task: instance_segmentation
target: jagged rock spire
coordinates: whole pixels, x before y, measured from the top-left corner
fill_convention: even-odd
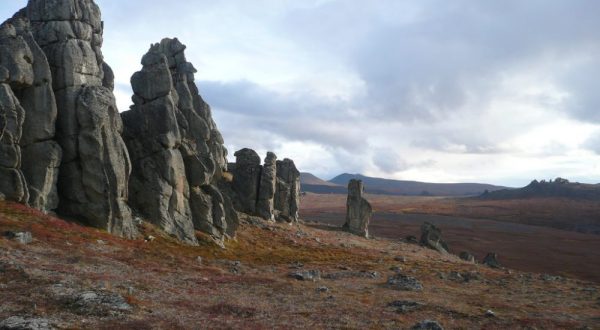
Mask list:
[[[125,125],[125,140],[131,155],[133,166],[132,178],[130,184],[132,205],[144,216],[170,233],[191,244],[196,244],[195,230],[202,230],[221,242],[228,232],[228,226],[237,227],[237,217],[228,198],[224,197],[217,185],[227,167],[226,158],[227,152],[211,115],[210,107],[201,99],[194,81],[195,68],[185,58],[185,46],[177,39],[163,39],[160,43],[154,44],[142,59],[142,70],[133,74],[131,81],[134,92],[132,109],[122,114]]]

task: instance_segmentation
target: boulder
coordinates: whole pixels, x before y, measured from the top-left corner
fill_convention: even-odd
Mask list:
[[[459,256],[461,260],[467,261],[473,263],[477,262],[476,261],[475,256],[468,252],[463,252],[465,251],[461,252]]]
[[[45,318],[29,318],[17,316],[12,316],[0,322],[0,329],[7,330],[49,330],[54,329],[49,320]]]
[[[368,238],[368,227],[372,214],[372,208],[369,202],[363,197],[364,191],[363,181],[354,179],[349,181],[348,190],[346,220],[346,221],[343,227],[344,230],[356,235]]]
[[[396,274],[389,277],[387,281],[387,286],[393,289],[403,291],[421,291],[423,288],[422,284],[415,278],[407,275],[400,274]]]
[[[271,152],[268,152],[262,168],[257,200],[256,207],[256,211],[259,216],[266,220],[274,221],[274,200],[276,187],[277,171],[276,162],[277,158],[275,154]]]
[[[498,255],[495,253],[488,253],[484,259],[483,258],[482,264],[486,265],[492,268],[501,268],[501,266],[498,260]]]
[[[443,330],[443,328],[437,321],[429,320],[425,320],[415,324],[412,328],[411,326],[411,330]]]
[[[276,189],[274,200],[274,205],[277,215],[278,221],[293,222],[297,222],[299,219],[300,193],[300,173],[296,167],[293,160],[287,158],[282,161],[276,161],[277,170]]]
[[[425,222],[421,227],[421,235],[420,244],[424,246],[442,253],[448,253],[448,247],[446,243],[442,239],[441,230],[432,224],[427,222]]]

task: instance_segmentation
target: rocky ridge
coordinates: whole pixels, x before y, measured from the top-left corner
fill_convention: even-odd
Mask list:
[[[222,136],[212,118],[210,106],[202,99],[194,80],[195,68],[185,57],[185,46],[177,39],[167,38],[153,45],[141,61],[142,69],[132,76],[133,104],[130,110],[119,115],[114,96],[114,74],[102,55],[103,31],[100,9],[93,0],[30,0],[25,7],[0,26],[0,198],[20,202],[46,212],[55,212],[66,217],[73,218],[116,235],[131,238],[138,235],[133,216],[139,215],[184,242],[193,245],[197,244],[196,231],[203,231],[220,244],[229,237],[233,237],[239,224],[238,211],[260,216],[266,220],[298,221],[299,174],[291,160],[276,161],[276,155],[269,153],[263,168],[258,158],[253,186],[241,187],[249,181],[242,172],[232,183],[224,179],[228,170],[227,153]]]

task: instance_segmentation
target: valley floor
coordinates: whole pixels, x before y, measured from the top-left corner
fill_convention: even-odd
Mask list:
[[[34,242],[25,245],[0,237],[0,321],[13,317],[43,319],[56,328],[81,329],[161,328],[166,329],[234,328],[253,329],[273,328],[284,329],[304,328],[404,329],[426,319],[436,320],[447,329],[572,329],[600,327],[600,287],[597,283],[503,269],[496,270],[462,261],[458,258],[389,239],[362,239],[340,231],[335,227],[311,223],[304,225],[265,224],[249,218],[242,224],[237,238],[222,249],[204,240],[200,247],[183,246],[148,225],[141,227],[143,234],[156,236],[152,241],[119,239],[102,232],[38,213],[19,205],[0,202],[0,231],[26,230],[33,234]],[[400,291],[386,285],[387,278],[399,273],[416,278],[423,286],[422,291]],[[420,303],[416,309],[403,311],[389,304],[400,300]],[[319,270],[320,279],[303,281],[290,277],[290,273],[307,276],[309,270]],[[485,316],[487,310],[492,310],[496,316]]]

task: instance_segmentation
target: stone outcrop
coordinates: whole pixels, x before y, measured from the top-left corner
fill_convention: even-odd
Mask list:
[[[260,158],[253,149],[244,148],[235,153],[236,163],[228,165],[233,174],[232,188],[234,203],[238,211],[257,216],[269,221],[275,220],[290,223],[299,221],[300,174],[292,160],[288,159],[277,161],[277,157],[273,152],[268,152],[263,165],[261,165]]]
[[[444,253],[448,253],[449,249],[447,245],[442,238],[441,230],[432,224],[427,222],[425,222],[421,227],[421,235],[420,244],[431,249],[437,250],[439,252]]]
[[[27,204],[44,211],[54,211],[124,237],[136,236],[131,206],[142,216],[188,244],[197,244],[196,230],[204,231],[221,244],[226,237],[233,237],[239,225],[238,211],[260,216],[267,220],[297,221],[300,191],[299,174],[292,160],[278,161],[274,153],[268,153],[263,166],[256,152],[249,149],[239,150],[233,174],[228,172],[227,153],[222,136],[212,118],[211,109],[203,100],[194,81],[195,68],[185,59],[185,46],[176,39],[165,39],[153,45],[142,59],[142,69],[131,77],[134,94],[131,109],[121,115],[117,109],[114,93],[114,73],[102,56],[103,31],[100,10],[93,0],[29,0],[26,6],[0,27],[0,197]]]
[[[61,149],[53,140],[55,133],[55,123],[57,111],[52,85],[51,71],[45,55],[34,39],[29,22],[26,18],[16,17],[3,23],[0,29],[0,82],[2,86],[0,105],[4,124],[1,129],[4,133],[0,134],[0,143],[13,146],[1,148],[0,155],[4,161],[0,164],[1,191],[13,200],[26,203],[41,210],[52,210],[57,207],[58,201],[56,182],[61,156]]]
[[[287,158],[282,161],[277,161],[277,176],[275,198],[274,197],[275,203],[276,216],[279,221],[296,222],[299,220],[300,190],[300,173],[292,160]]]
[[[26,139],[24,143],[52,138],[52,119],[54,108],[50,91],[44,83],[51,83],[56,103],[57,115],[55,139],[62,149],[62,157],[59,157],[58,148],[50,143],[43,146],[36,146],[27,157],[29,166],[37,166],[48,169],[54,168],[58,163],[57,159],[62,159],[58,178],[59,210],[61,214],[78,218],[90,224],[118,235],[130,237],[136,234],[127,202],[128,194],[127,184],[130,172],[129,157],[121,136],[122,125],[111,89],[106,84],[104,69],[108,67],[104,62],[101,50],[103,27],[98,6],[91,0],[64,0],[60,1],[30,0],[26,8],[20,11],[15,17],[30,20],[33,39],[40,49],[33,52],[35,58],[44,54],[50,67],[51,79],[42,66],[38,66],[40,87],[33,96],[25,98],[32,101],[32,125],[27,132],[36,132],[36,125],[41,125],[40,135]],[[52,182],[53,173],[31,175],[33,184],[38,185],[36,181]],[[45,158],[43,164],[32,164],[32,160],[42,159],[39,152],[47,152],[52,155]],[[35,187],[37,191],[33,196],[46,194],[48,187]],[[51,207],[55,199],[52,193],[46,202],[35,202]],[[26,173],[35,172],[24,166]]]
[[[256,207],[257,214],[264,219],[273,221],[275,220],[274,211],[274,200],[276,188],[277,172],[277,168],[276,164],[277,158],[275,154],[271,152],[268,152],[263,165],[261,173],[261,176]]]
[[[217,186],[227,168],[226,156],[228,152],[223,145],[223,140],[213,121],[210,108],[201,98],[194,81],[195,68],[185,58],[185,46],[176,39],[163,39],[160,43],[154,44],[142,59],[142,70],[134,74],[131,79],[134,95],[132,109],[122,114],[125,126],[124,138],[131,156],[133,168],[130,184],[130,203],[143,216],[169,233],[190,244],[197,244],[195,230],[206,232],[219,241],[234,234],[228,227],[236,229],[238,220],[229,198],[223,195]]]
[[[262,167],[260,158],[256,152],[251,149],[245,148],[235,152],[236,162],[235,169],[233,173],[233,189],[237,194],[239,202],[239,211],[253,215],[256,214],[256,206],[258,198],[259,189],[261,178]]]
[[[347,210],[346,217],[346,221],[343,228],[345,230],[356,235],[368,238],[368,227],[372,213],[372,208],[369,202],[363,197],[364,191],[363,181],[359,180],[351,179],[348,185]]]

